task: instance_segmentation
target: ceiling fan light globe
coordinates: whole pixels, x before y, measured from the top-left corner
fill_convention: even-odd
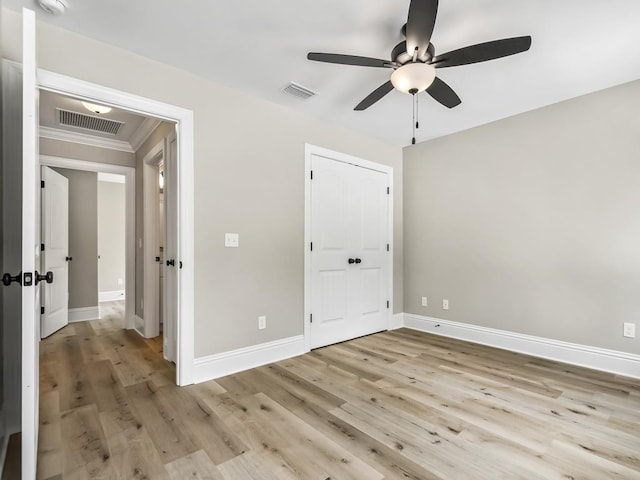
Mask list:
[[[419,62],[406,64],[395,70],[391,76],[391,81],[395,89],[403,93],[410,94],[415,91],[420,92],[426,90],[433,82],[436,76],[435,68],[428,64]]]

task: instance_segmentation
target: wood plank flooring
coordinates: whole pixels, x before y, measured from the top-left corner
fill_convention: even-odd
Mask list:
[[[379,334],[320,349],[305,355],[202,384],[179,388],[174,385],[175,367],[162,359],[162,339],[148,340],[122,328],[122,302],[112,302],[110,314],[101,320],[72,324],[41,343],[41,416],[38,479],[171,479],[258,480],[305,479],[322,480],[433,479],[640,479],[640,381],[404,329]]]

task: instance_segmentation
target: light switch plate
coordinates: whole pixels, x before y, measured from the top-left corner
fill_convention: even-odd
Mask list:
[[[623,333],[624,337],[633,338],[635,338],[635,324],[633,323],[624,323],[623,327]]]
[[[225,247],[229,247],[234,248],[239,247],[239,234],[235,233],[225,233]]]

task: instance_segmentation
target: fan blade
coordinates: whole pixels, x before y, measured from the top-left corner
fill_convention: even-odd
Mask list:
[[[448,108],[452,108],[460,104],[461,100],[451,87],[439,78],[437,76],[431,85],[426,90],[428,94],[437,101]]]
[[[381,99],[387,94],[394,89],[393,85],[391,81],[387,81],[371,93],[353,109],[357,111],[361,111],[366,109]]]
[[[307,54],[307,59],[310,60],[329,63],[373,67],[385,67],[389,68],[394,65],[390,62],[385,60],[367,57],[349,55],[326,53],[311,52]]]
[[[406,36],[407,52],[412,58],[417,48],[417,54],[418,58],[422,58],[425,54],[429,45],[431,37],[435,24],[438,6],[438,0],[411,0],[406,27]]]
[[[516,37],[482,43],[462,48],[434,57],[431,63],[436,68],[450,67],[487,61],[520,53],[528,50],[531,45],[531,36]]]

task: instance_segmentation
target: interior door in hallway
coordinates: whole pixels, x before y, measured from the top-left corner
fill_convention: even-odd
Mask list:
[[[42,177],[45,187],[42,192],[42,240],[45,248],[42,253],[43,261],[43,270],[47,272],[52,271],[56,282],[50,284],[44,283],[43,296],[44,313],[41,317],[41,338],[47,337],[68,324],[68,295],[69,215],[69,190],[67,178],[48,167],[42,167]]]
[[[315,348],[388,329],[389,314],[388,303],[389,298],[388,223],[389,196],[388,191],[388,177],[386,173],[315,155],[312,157],[311,206],[311,312],[312,316],[310,347]]]

